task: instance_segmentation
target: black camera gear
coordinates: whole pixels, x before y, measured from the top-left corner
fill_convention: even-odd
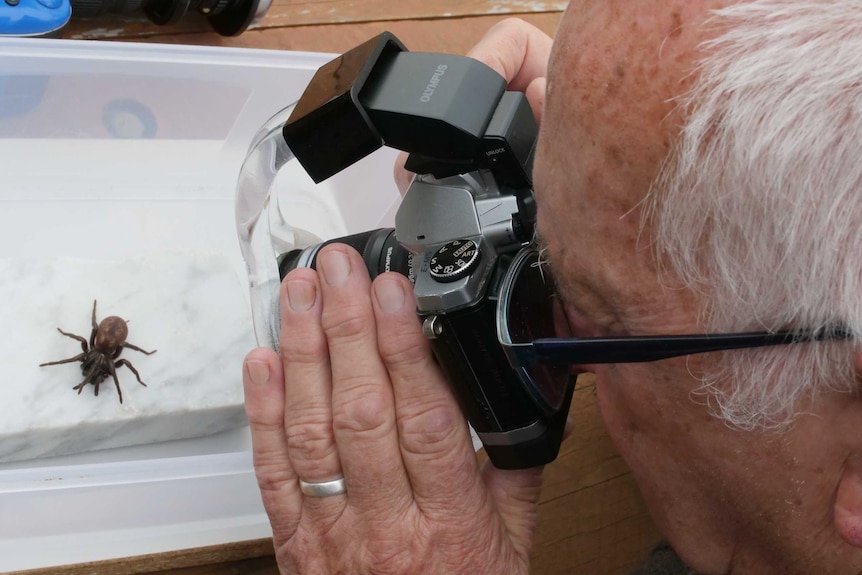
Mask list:
[[[313,266],[320,246],[334,242],[349,243],[362,254],[372,277],[386,271],[396,271],[412,279],[423,329],[466,414],[494,464],[501,468],[526,468],[551,462],[558,454],[575,379],[563,372],[563,397],[549,409],[546,402],[536,401],[534,383],[524,380],[526,372],[511,367],[497,337],[497,304],[503,279],[516,253],[532,240],[535,217],[531,172],[537,125],[523,93],[506,91],[506,81],[488,66],[470,58],[451,55],[409,52],[388,32],[320,67],[282,129],[283,137],[291,151],[316,183],[328,178],[384,145],[409,152],[407,167],[417,174],[398,210],[395,229],[373,230],[282,254],[278,259],[281,278],[297,266]]]
[[[107,14],[126,14],[143,10],[150,21],[158,25],[167,25],[175,23],[189,11],[196,11],[204,15],[214,30],[224,36],[237,36],[247,29],[249,25],[264,16],[272,0],[71,0],[73,17],[91,17]]]

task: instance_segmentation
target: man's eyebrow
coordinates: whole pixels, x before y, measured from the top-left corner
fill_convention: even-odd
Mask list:
[[[537,228],[533,236],[533,244],[538,255],[538,262],[535,264],[543,274],[548,273],[553,280],[556,291],[559,291],[558,276],[554,272],[554,267],[548,256],[548,248]]]
[[[549,256],[549,249],[538,229],[535,227],[532,242],[538,255],[538,260],[536,264],[542,273],[550,277],[553,283],[553,290],[554,294],[564,306],[570,305],[570,299],[571,287],[568,283],[567,279],[561,274],[557,272],[556,266]]]

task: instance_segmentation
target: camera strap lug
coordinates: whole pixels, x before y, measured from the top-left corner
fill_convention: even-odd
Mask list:
[[[435,315],[427,316],[422,324],[422,329],[423,333],[427,339],[432,340],[440,336],[443,332],[443,327],[439,316]]]

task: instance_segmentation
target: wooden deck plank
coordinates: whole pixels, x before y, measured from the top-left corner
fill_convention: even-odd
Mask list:
[[[402,0],[395,2],[388,0],[333,0],[326,2],[314,2],[291,0],[274,0],[262,25],[267,26],[302,26],[326,23],[339,23],[413,19],[446,18],[467,16],[559,12],[565,8],[567,2],[556,1],[482,0]]]
[[[403,41],[409,50],[465,54],[500,18],[491,15],[450,20],[404,21],[385,21],[346,25],[329,25],[259,30],[250,30],[238,37],[226,38],[215,34],[189,33],[143,38],[122,38],[129,41],[203,45],[341,53],[384,31],[390,31]],[[525,15],[524,19],[551,35],[557,28],[560,17],[559,13]]]

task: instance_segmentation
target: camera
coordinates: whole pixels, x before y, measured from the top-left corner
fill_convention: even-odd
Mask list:
[[[282,128],[284,142],[314,182],[322,182],[384,145],[408,152],[407,169],[417,174],[397,210],[394,229],[377,229],[277,254],[280,278],[299,265],[313,267],[320,247],[332,242],[349,243],[361,253],[372,277],[391,270],[411,278],[422,328],[467,417],[494,464],[500,468],[525,468],[548,463],[557,457],[574,385],[566,385],[561,398],[550,403],[543,401],[508,360],[498,338],[499,301],[504,280],[517,254],[534,239],[535,210],[531,171],[538,126],[523,93],[507,91],[505,79],[483,63],[463,56],[410,52],[391,34],[384,33],[319,68]]]
[[[126,14],[142,12],[155,24],[166,25],[174,23],[190,11],[196,11],[204,15],[212,28],[222,36],[236,36],[263,17],[271,4],[271,0],[0,0],[0,36],[60,36],[63,28],[72,17],[92,17],[107,14]]]
[[[108,14],[129,13],[142,11],[150,21],[158,25],[169,25],[176,22],[190,11],[203,14],[212,28],[222,36],[233,36],[241,34],[250,25],[263,17],[271,4],[271,0],[71,0],[73,15],[77,17],[90,17]]]

